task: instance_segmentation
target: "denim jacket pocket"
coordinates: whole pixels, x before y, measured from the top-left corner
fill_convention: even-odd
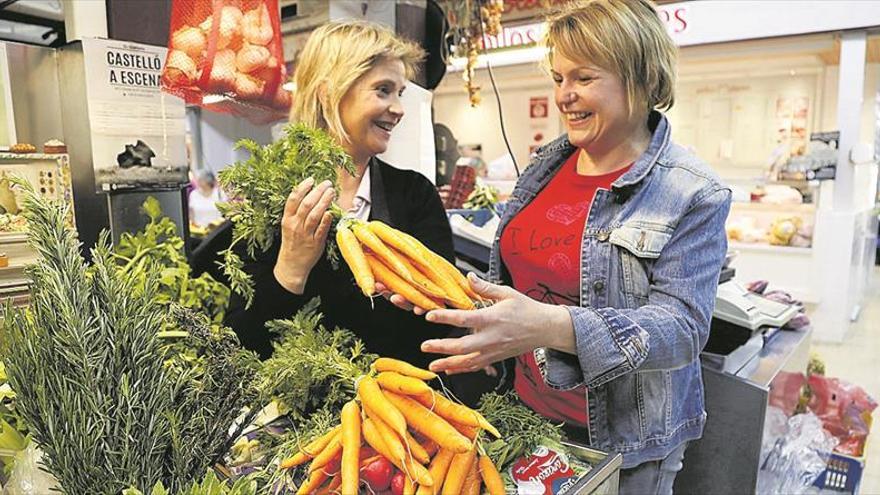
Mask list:
[[[627,307],[636,308],[646,304],[649,292],[652,265],[672,237],[671,229],[661,225],[634,223],[623,225],[613,230],[609,237],[609,242],[617,248],[620,265],[619,274],[623,296]]]

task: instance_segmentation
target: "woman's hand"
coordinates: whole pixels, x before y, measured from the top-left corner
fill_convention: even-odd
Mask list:
[[[474,329],[473,334],[453,339],[436,339],[423,342],[421,349],[425,352],[451,355],[431,362],[430,370],[450,374],[476,371],[496,362],[528,352],[540,347],[546,347],[574,354],[576,350],[574,331],[568,310],[563,306],[550,305],[538,302],[508,287],[492,284],[481,280],[471,273],[468,278],[474,291],[485,298],[496,301],[491,307],[475,310],[454,310],[444,309],[431,311],[426,315],[427,321]]]
[[[309,274],[323,253],[331,224],[332,216],[327,210],[336,196],[330,180],[314,186],[314,178],[308,178],[295,187],[287,199],[281,223],[281,246],[274,270],[275,279],[287,290],[296,294],[303,294]]]

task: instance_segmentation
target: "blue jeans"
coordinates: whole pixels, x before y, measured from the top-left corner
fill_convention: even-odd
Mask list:
[[[673,495],[673,483],[678,472],[682,469],[684,454],[687,447],[687,441],[676,448],[664,459],[646,462],[632,468],[622,470],[620,474],[620,480],[619,495]]]

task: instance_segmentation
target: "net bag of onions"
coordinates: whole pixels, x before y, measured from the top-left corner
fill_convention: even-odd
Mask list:
[[[162,78],[162,86],[165,91],[183,98],[187,103],[198,105],[211,110],[241,115],[259,124],[287,117],[290,105],[290,93],[281,87],[287,80],[282,47],[278,0],[173,0],[167,59]]]

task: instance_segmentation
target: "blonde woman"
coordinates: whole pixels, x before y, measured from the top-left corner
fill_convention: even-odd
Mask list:
[[[440,198],[431,183],[419,173],[395,169],[375,157],[386,150],[391,133],[404,115],[400,99],[423,53],[419,47],[398,38],[386,28],[365,21],[331,22],[315,30],[303,48],[294,76],[296,87],[290,120],[327,130],[352,157],[358,172],[355,176],[339,170],[340,197],[336,198],[329,183],[315,184],[308,179],[297,186],[289,196],[282,221],[279,247],[248,267],[256,283],[256,293],[252,307],[245,311],[240,301],[235,301],[227,321],[238,333],[243,343],[265,357],[271,353],[270,335],[263,325],[267,320],[289,317],[315,296],[321,296],[321,310],[328,325],[348,328],[364,341],[369,351],[406,360],[419,365],[426,365],[429,357],[420,351],[420,344],[426,338],[448,336],[448,327],[432,324],[410,313],[401,311],[381,297],[372,301],[362,296],[352,281],[352,276],[344,262],[338,270],[333,270],[323,254],[330,224],[329,206],[334,199],[352,217],[381,220],[420,239],[430,248],[448,259],[453,257],[451,232]]]
[[[726,250],[725,225],[731,194],[704,162],[670,140],[670,124],[660,111],[673,106],[677,50],[648,0],[594,0],[573,3],[547,21],[548,68],[555,85],[555,101],[566,122],[567,134],[537,151],[515,188],[498,229],[490,261],[490,283],[470,277],[475,290],[497,303],[476,311],[435,310],[427,314],[427,320],[475,329],[469,337],[425,341],[424,351],[452,355],[433,362],[430,369],[455,373],[475,370],[505,358],[516,357],[515,388],[524,402],[545,416],[564,422],[573,439],[624,455],[620,494],[670,494],[688,442],[701,437],[705,416],[699,354],[707,339],[719,273]]]

